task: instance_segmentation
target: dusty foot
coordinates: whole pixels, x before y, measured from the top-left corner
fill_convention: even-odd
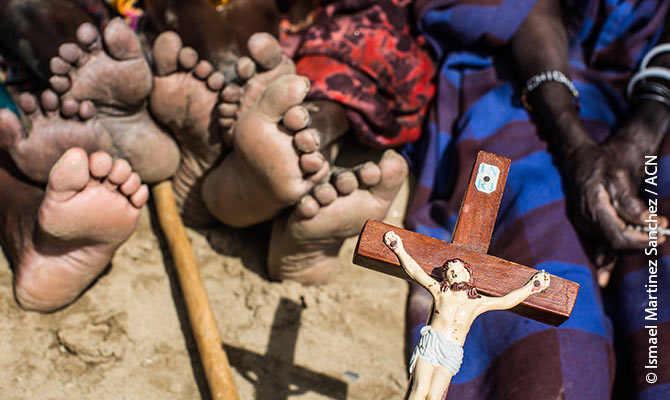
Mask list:
[[[53,167],[49,175],[46,191],[38,212],[34,237],[26,239],[27,247],[19,262],[15,277],[15,292],[18,302],[26,309],[42,311],[52,311],[69,304],[105,269],[115,251],[133,232],[138,221],[140,209],[148,200],[148,188],[140,182],[139,174],[132,172],[129,162],[119,159],[114,160],[105,152],[96,152],[89,157],[82,148],[74,148],[65,152]]]
[[[220,123],[224,135],[224,139],[228,145],[233,146],[234,125],[237,119],[242,113],[255,105],[271,83],[281,76],[295,73],[295,66],[292,60],[282,53],[279,43],[275,37],[268,33],[261,32],[251,35],[247,46],[250,57],[241,57],[236,64],[237,76],[242,80],[241,85],[234,83],[227,85],[221,94],[221,103],[219,107]]]
[[[383,219],[391,203],[400,189],[408,173],[408,167],[403,157],[393,150],[387,150],[378,164],[369,162],[358,168],[355,175],[350,171],[343,171],[333,175],[332,184],[321,184],[315,187],[312,194],[304,197],[291,213],[276,220],[273,227],[268,258],[268,267],[270,278],[277,280],[289,279],[308,284],[316,284],[328,281],[338,266],[338,251],[344,239],[359,233],[366,219]]]
[[[116,155],[111,136],[103,129],[97,128],[94,104],[89,101],[79,102],[70,98],[59,105],[59,98],[53,91],[47,90],[41,96],[40,102],[32,94],[24,93],[19,96],[18,106],[27,118],[29,126],[25,130],[18,117],[7,109],[0,110],[0,147],[8,151],[19,168],[27,177],[38,182],[46,182],[51,168],[66,150],[73,147],[81,147],[89,153],[100,150]]]
[[[239,227],[249,226],[273,218],[283,209],[293,204],[328,175],[328,163],[317,150],[319,146],[319,134],[309,127],[310,119],[309,113],[301,104],[309,89],[309,83],[306,78],[290,74],[281,76],[273,81],[257,102],[239,113],[233,137],[233,151],[215,168],[206,176],[203,186],[203,198],[209,211],[221,221],[229,225]]]
[[[167,127],[177,139],[182,150],[182,161],[174,179],[175,194],[185,220],[191,225],[204,226],[216,220],[207,210],[202,200],[201,191],[202,184],[201,179],[222,155],[222,139],[236,120],[239,109],[255,98],[256,102],[260,96],[259,91],[265,89],[272,79],[294,70],[292,62],[283,56],[279,50],[279,44],[268,34],[256,34],[249,42],[250,53],[254,59],[243,57],[236,63],[237,75],[248,82],[245,86],[228,85],[221,94],[225,78],[223,73],[216,71],[210,63],[199,59],[196,51],[190,47],[184,47],[179,36],[173,32],[165,32],[159,36],[154,44],[154,55],[157,75],[154,79],[154,88],[150,97],[150,109],[155,118]],[[259,69],[268,70],[257,74],[256,62]],[[267,36],[271,38],[269,47]]]
[[[51,86],[66,99],[73,99],[79,101],[91,100],[96,105],[98,122],[109,132],[120,155],[129,161],[137,173],[147,182],[156,182],[167,178],[174,174],[179,164],[179,150],[175,142],[153,122],[148,112],[147,101],[152,88],[152,76],[151,71],[142,53],[138,37],[121,19],[117,18],[108,23],[102,39],[94,26],[88,23],[82,24],[77,31],[78,44],[72,43],[63,44],[59,50],[59,55],[51,60],[51,69],[54,75],[50,80]]]
[[[153,50],[156,69],[154,80],[154,88],[150,96],[150,109],[154,117],[170,130],[180,145],[182,156],[181,163],[173,180],[176,199],[184,218],[190,225],[203,226],[216,220],[205,209],[200,193],[201,178],[221,155],[222,147],[215,107],[225,80],[223,73],[214,70],[209,62],[198,59],[198,54],[191,47],[183,47],[181,39],[176,33],[169,31],[161,34],[154,43]]]

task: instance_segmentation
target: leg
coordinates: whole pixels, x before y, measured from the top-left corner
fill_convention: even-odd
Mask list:
[[[434,370],[438,369],[427,361],[422,356],[418,356],[416,362],[412,377],[413,382],[410,394],[407,400],[426,400],[430,389],[431,389],[431,380],[434,374]]]
[[[452,374],[442,367],[440,366],[434,368],[430,390],[428,394],[428,400],[442,400],[444,395],[448,390],[450,382],[453,376]]]
[[[53,311],[70,303],[103,272],[115,251],[134,231],[139,217],[139,210],[148,200],[148,190],[125,160],[113,160],[107,153],[97,152],[88,157],[83,149],[74,148],[67,151],[52,168],[45,191],[21,182],[12,172],[11,165],[3,153],[3,167],[0,171],[0,201],[3,221],[2,244],[14,269],[15,294],[18,302],[26,309],[41,311]]]

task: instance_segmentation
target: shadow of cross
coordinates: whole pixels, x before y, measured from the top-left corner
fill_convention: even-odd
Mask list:
[[[256,386],[256,400],[285,400],[290,396],[313,392],[335,399],[345,400],[347,396],[347,383],[329,376],[312,371],[306,368],[294,365],[294,354],[301,317],[304,306],[289,299],[282,298],[278,306],[272,326],[267,353],[262,355],[247,350],[224,344],[224,348],[229,358],[231,366],[237,370],[244,378]]]
[[[462,202],[451,244],[413,232],[372,220],[367,221],[361,233],[354,255],[355,264],[404,279],[412,280],[400,265],[397,256],[388,249],[382,238],[386,232],[392,230],[402,239],[405,248],[427,274],[440,277],[440,268],[447,260],[458,258],[470,264],[475,285],[480,293],[491,296],[502,296],[526,284],[538,270],[486,254],[488,249],[511,160],[493,154],[480,151],[475,162],[468,186]],[[559,325],[569,318],[575,302],[579,284],[552,275],[550,285],[546,292],[531,296],[510,311],[529,318],[555,326]]]

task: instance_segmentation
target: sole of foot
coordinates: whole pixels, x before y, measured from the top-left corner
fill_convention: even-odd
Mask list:
[[[97,121],[111,136],[120,156],[128,160],[145,182],[156,182],[172,176],[178,167],[180,156],[179,150],[174,140],[157,126],[149,115],[147,104],[149,95],[152,89],[152,74],[148,64],[142,53],[139,39],[129,26],[119,18],[115,18],[107,25],[103,37],[91,23],[84,23],[77,30],[78,43],[66,43],[60,46],[58,55],[52,59],[50,65],[53,75],[50,80],[51,87],[65,99],[73,99],[77,101],[91,100],[97,108]]]
[[[203,186],[203,198],[209,211],[221,221],[234,227],[245,227],[274,218],[283,209],[294,204],[317,183],[325,179],[329,173],[329,164],[318,151],[320,138],[318,132],[310,127],[310,114],[302,104],[310,86],[306,78],[290,74],[282,75],[273,81],[255,104],[241,112],[236,122],[232,152],[206,176]]]
[[[296,207],[289,213],[277,219],[273,225],[268,258],[268,270],[270,278],[274,280],[292,280],[307,284],[319,284],[329,282],[338,266],[338,251],[344,239],[359,233],[367,219],[383,219],[409,173],[407,164],[403,157],[393,150],[387,150],[378,163],[368,162],[352,170],[342,170],[334,173],[330,183],[317,185],[310,195],[304,196]]]
[[[29,178],[36,182],[45,183],[53,166],[65,151],[73,147],[81,147],[89,153],[100,150],[115,154],[112,139],[104,129],[96,127],[95,108],[91,101],[79,102],[71,98],[60,103],[58,97],[51,89],[42,93],[40,100],[28,93],[21,94],[18,99],[18,107],[25,116],[28,126],[24,128],[18,116],[7,109],[0,110],[0,147],[8,151],[18,168]]]
[[[158,36],[153,46],[156,74],[149,102],[152,115],[170,131],[179,143],[182,153],[181,163],[173,179],[175,196],[185,220],[189,225],[200,226],[209,225],[216,220],[207,211],[200,195],[201,178],[220,156],[223,149],[222,140],[215,108],[225,81],[224,75],[213,67],[208,61],[200,60],[197,53],[193,48],[184,46],[178,34],[169,30]]]
[[[221,103],[219,107],[219,123],[224,134],[224,141],[232,147],[235,122],[241,113],[254,106],[265,92],[270,84],[283,75],[295,74],[295,66],[292,60],[282,53],[279,43],[275,37],[265,32],[260,32],[252,35],[247,42],[249,57],[241,57],[236,64],[236,73],[241,82],[232,83],[225,86],[221,94]]]
[[[27,238],[26,243],[30,243],[21,257],[15,273],[15,295],[20,305],[26,309],[40,311],[54,311],[71,303],[104,271],[116,250],[135,231],[141,208],[146,202],[149,194],[147,186],[142,183],[138,174],[133,172],[128,162],[121,159],[113,159],[108,153],[96,152],[89,156],[82,148],[74,148],[65,152],[52,168],[42,202],[39,207],[35,232],[32,238]]]

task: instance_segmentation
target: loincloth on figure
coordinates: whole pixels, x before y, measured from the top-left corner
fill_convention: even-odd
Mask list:
[[[422,328],[420,332],[421,336],[419,342],[415,348],[411,357],[409,369],[409,373],[411,374],[415,366],[418,357],[420,356],[434,366],[442,366],[454,376],[459,371],[463,358],[463,350],[462,346],[452,341],[446,335],[434,330],[428,325]]]

